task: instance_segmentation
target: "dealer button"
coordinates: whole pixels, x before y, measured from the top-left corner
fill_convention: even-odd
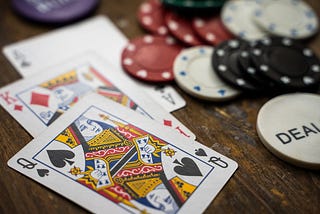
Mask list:
[[[262,107],[259,111],[257,119],[257,132],[263,144],[276,156],[292,164],[302,167],[313,169],[320,169],[320,95],[308,93],[294,93],[279,96],[272,99],[262,106]]]

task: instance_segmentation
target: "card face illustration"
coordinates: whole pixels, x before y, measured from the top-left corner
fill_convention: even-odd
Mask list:
[[[89,64],[82,64],[72,70],[47,81],[29,88],[16,94],[16,96],[24,105],[27,108],[40,120],[47,126],[48,126],[60,116],[64,112],[73,106],[83,96],[91,92],[96,92],[116,101],[132,109],[136,110],[138,107],[130,98],[125,95],[109,81],[101,76],[93,66]]]
[[[127,44],[128,40],[111,21],[107,16],[97,16],[78,23],[60,28],[56,30],[8,45],[3,48],[3,53],[20,74],[25,78],[27,78],[39,72],[43,73],[47,71],[43,69],[52,66],[85,52],[94,51],[105,60],[110,62],[118,73],[125,74],[121,66],[121,55],[122,51]],[[160,91],[157,86],[153,86],[149,84],[144,84],[134,79],[130,79],[137,87],[148,92],[154,100],[169,112],[182,108],[187,104],[184,99],[170,86],[164,86]],[[55,48],[57,47],[64,47],[62,48]]]
[[[52,126],[32,141],[12,158],[8,162],[9,166],[68,198],[81,206],[95,213],[110,212],[133,213],[168,213],[201,212],[205,209],[228,180],[237,168],[236,162],[196,142],[192,141],[152,120],[98,95],[92,94],[82,99],[74,108],[62,116],[58,123],[53,123]],[[90,104],[87,100],[95,100],[95,104]]]
[[[68,60],[56,66],[44,69],[46,72],[40,72],[23,80],[14,83],[0,90],[0,103],[32,136],[36,136],[67,111],[84,96],[90,93],[97,93],[104,96],[129,108],[156,120],[165,125],[167,124],[181,133],[194,139],[194,135],[176,119],[170,114],[152,101],[143,91],[137,88],[124,78],[119,73],[114,71],[113,67],[94,53],[88,52]]]

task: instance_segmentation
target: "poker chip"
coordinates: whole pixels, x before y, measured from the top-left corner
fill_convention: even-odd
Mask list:
[[[177,0],[161,0],[164,5],[179,12],[192,13],[198,13],[209,12],[218,8],[222,7],[225,2],[225,0]]]
[[[260,26],[267,31],[274,35],[298,39],[306,38],[312,36],[317,32],[318,28],[318,19],[316,14],[313,10],[309,5],[303,1],[297,0],[283,0],[279,1],[266,1],[261,4],[255,9],[254,14],[254,21]]]
[[[165,4],[176,6],[179,7],[194,8],[192,9],[199,8],[212,8],[219,7],[223,5],[225,0],[186,0],[163,0],[161,1]]]
[[[198,35],[200,37],[207,42],[207,43],[215,46],[224,41],[234,38],[234,36],[227,30],[223,24],[219,15],[215,15],[207,18],[197,17],[196,17],[192,20],[192,24],[193,28]]]
[[[54,1],[41,1],[19,0],[12,0],[12,6],[15,11],[19,14],[31,20],[44,23],[58,24],[62,24],[70,22],[77,20],[86,16],[95,9],[99,2],[99,0],[76,0]]]
[[[267,33],[256,25],[252,19],[253,13],[257,8],[259,4],[255,1],[241,0],[230,0],[223,6],[221,14],[223,23],[230,32],[239,37],[246,40],[254,40],[261,39],[267,36]]]
[[[262,106],[258,113],[256,129],[260,139],[267,149],[271,151],[275,155],[281,159],[295,165],[302,167],[313,169],[320,169],[320,119],[320,111],[318,111],[320,104],[320,97],[318,94],[304,93],[295,93],[289,94],[281,95],[272,99]]]
[[[313,51],[302,44],[288,38],[280,37],[275,37],[262,40],[253,50],[251,58],[256,67],[261,70],[261,74],[271,80],[277,85],[285,89],[306,89],[318,85],[320,81],[320,61]]]
[[[173,38],[169,37],[155,36],[147,35],[131,40],[129,43],[124,49],[122,53],[121,60],[122,66],[126,72],[134,77],[144,81],[153,82],[164,82],[171,81],[174,79],[172,67],[175,58],[181,50],[183,48],[177,44]]]
[[[248,43],[244,41],[233,39],[235,40],[230,40],[223,42],[217,46],[212,56],[212,65],[217,74],[224,80],[228,83],[234,86],[243,90],[249,91],[253,91],[262,90],[261,86],[255,84],[247,80],[245,76],[238,65],[238,59],[240,52],[248,47]]]
[[[212,101],[224,101],[229,100],[235,97],[241,92],[233,88],[224,83],[215,73],[211,65],[211,56],[213,52],[214,48],[209,46],[198,46],[185,49],[176,57],[173,68],[175,80],[179,86],[183,90],[191,95],[201,99]]]
[[[252,61],[251,57],[253,54],[253,50],[256,44],[255,42],[253,43],[249,43],[250,47],[246,49],[240,51],[240,53],[238,56],[238,60],[239,66],[242,71],[246,76],[246,79],[250,81],[248,82],[253,82],[257,84],[255,85],[260,85],[262,89],[266,91],[275,90],[275,84],[267,78],[265,77],[261,74],[261,70],[257,68],[256,67]]]
[[[160,2],[159,0],[149,0],[142,3],[139,8],[137,16],[140,24],[142,27],[151,33],[159,35],[166,35],[168,34],[168,30],[166,25],[164,19],[165,10],[163,6]]]
[[[183,17],[178,15],[178,14],[171,12],[168,11],[165,16],[165,21],[170,31],[173,36],[187,45],[191,46],[200,45],[202,44],[202,42],[197,36],[193,30],[192,26],[190,21]]]

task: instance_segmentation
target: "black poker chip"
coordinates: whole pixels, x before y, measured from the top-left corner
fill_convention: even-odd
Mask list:
[[[230,40],[220,43],[216,48],[212,56],[212,65],[214,69],[221,78],[226,82],[232,85],[245,91],[253,92],[260,91],[264,88],[248,79],[241,69],[239,65],[238,59],[240,54],[242,50],[245,50],[249,48],[248,42],[241,40],[233,39],[235,40]]]
[[[259,73],[276,84],[276,86],[285,90],[300,90],[312,88],[316,86],[320,83],[320,63],[319,59],[312,50],[297,41],[291,39],[280,37],[274,37],[262,40],[253,48],[251,58],[254,65],[259,71]]]
[[[238,61],[240,69],[249,81],[259,85],[264,89],[264,91],[276,90],[275,83],[269,79],[267,78],[262,74],[260,69],[256,67],[251,58],[253,54],[254,49],[258,42],[256,41],[257,42],[253,42],[249,43],[251,47],[241,50],[239,55],[238,57]]]

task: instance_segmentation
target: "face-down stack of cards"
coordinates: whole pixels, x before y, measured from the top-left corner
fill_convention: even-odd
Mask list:
[[[9,166],[80,205],[90,211],[97,213],[109,212],[114,213],[196,213],[203,212],[236,170],[237,163],[195,141],[195,135],[168,112],[153,101],[148,94],[143,91],[140,86],[124,75],[108,59],[92,49],[88,49],[84,52],[64,59],[54,65],[40,68],[31,75],[0,89],[0,104],[35,138],[7,162]],[[5,48],[6,57],[10,51],[18,53],[14,46]],[[27,62],[25,58],[15,58],[23,62]]]

